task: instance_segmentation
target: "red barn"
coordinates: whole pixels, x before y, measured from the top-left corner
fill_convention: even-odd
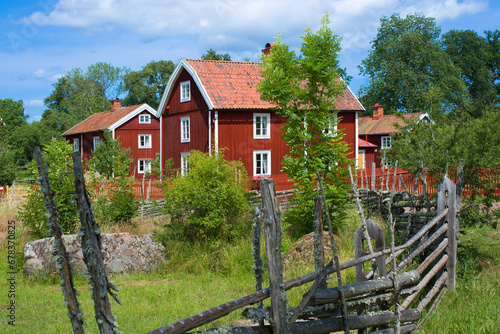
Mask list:
[[[172,73],[162,98],[158,111],[158,117],[162,117],[162,145],[161,154],[162,166],[169,157],[174,159],[174,168],[180,168],[183,173],[187,167],[183,162],[190,151],[195,150],[211,153],[211,149],[225,148],[224,155],[227,160],[241,160],[247,170],[250,177],[255,180],[265,177],[274,178],[278,190],[289,189],[293,186],[282,171],[281,161],[290,149],[281,138],[281,129],[284,119],[274,111],[271,104],[260,99],[260,94],[257,90],[257,85],[262,80],[260,63],[182,59]],[[341,117],[339,128],[345,131],[345,140],[349,145],[351,159],[357,156],[357,114],[364,109],[350,89],[346,88],[343,96],[335,106],[340,111],[337,116]]]
[[[400,132],[397,125],[403,127],[409,122],[418,121],[428,117],[428,114],[416,113],[402,114],[403,118],[396,115],[384,115],[384,111],[383,106],[377,103],[373,107],[373,117],[360,117],[358,121],[359,123],[359,138],[376,146],[374,156],[374,160],[366,164],[367,168],[371,168],[371,162],[375,162],[377,168],[380,167],[382,157],[381,150],[390,149],[392,145],[391,134]]]
[[[112,132],[112,137],[119,140],[122,148],[130,148],[133,161],[131,165],[131,174],[137,178],[142,178],[145,171],[150,170],[151,166],[150,163],[160,151],[160,127],[161,120],[156,117],[157,111],[145,104],[121,108],[121,104],[120,100],[116,99],[112,101],[112,109],[95,114],[86,119],[64,133],[63,134],[66,140],[73,144],[75,151],[81,152],[82,161],[84,162],[92,156],[92,152],[99,143],[104,138],[104,130],[108,129]]]

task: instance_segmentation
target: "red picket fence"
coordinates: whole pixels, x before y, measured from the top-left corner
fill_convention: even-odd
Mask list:
[[[409,191],[409,193],[413,194],[415,183],[415,175],[409,173],[408,171],[398,168],[396,172],[396,183],[395,187],[396,191]],[[389,190],[387,188],[391,189],[394,181],[394,168],[389,168],[384,169],[383,186],[381,188],[381,176],[382,172],[380,168],[375,169],[375,189]],[[478,175],[480,180],[483,181],[491,180],[495,184],[494,195],[500,197],[500,171],[491,172],[484,170],[477,170]],[[357,170],[357,184],[358,188],[370,188],[373,176],[372,175],[372,169],[366,169],[362,170]],[[426,179],[426,190],[429,195],[436,195],[438,181],[431,177],[427,176]],[[475,188],[471,186],[467,186],[463,189],[462,196],[467,197],[472,195],[474,191],[484,193],[484,190]],[[422,194],[423,190],[423,184],[419,181],[417,184],[417,194]],[[456,176],[450,178],[455,184],[457,181]],[[452,174],[455,175],[454,171]]]

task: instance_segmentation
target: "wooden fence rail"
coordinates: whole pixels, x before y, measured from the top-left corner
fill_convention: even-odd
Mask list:
[[[270,277],[270,287],[187,318],[150,332],[155,334],[164,333],[184,333],[218,319],[236,310],[257,304],[257,307],[244,309],[243,315],[260,325],[223,328],[228,333],[325,333],[344,330],[347,326],[351,329],[358,329],[363,332],[370,327],[376,333],[409,333],[418,328],[418,322],[425,307],[434,300],[431,310],[437,304],[446,290],[453,290],[454,284],[456,253],[456,245],[455,196],[454,185],[449,179],[445,179],[439,188],[438,199],[438,207],[423,227],[409,236],[405,244],[389,249],[379,250],[343,263],[337,266],[331,261],[318,267],[318,263],[324,264],[324,260],[317,260],[317,270],[309,274],[284,282],[280,280],[281,260],[279,253],[280,214],[276,204],[276,194],[266,190],[262,192],[263,209],[266,213],[262,221],[275,232],[265,233]],[[373,276],[369,273],[356,283],[330,288],[326,287],[326,276],[373,260],[382,256],[386,265],[390,265],[390,258],[385,258],[389,253],[392,257],[399,258],[396,268],[390,268],[385,276],[375,280],[369,278]],[[285,291],[312,281],[316,282],[298,306],[289,308],[284,313]],[[418,269],[408,272],[400,272],[417,259],[422,258],[422,254],[426,254],[422,261],[414,265]],[[259,302],[271,296],[271,307],[263,309]],[[342,294],[346,301],[347,317],[343,316],[340,300]],[[255,276],[261,281],[261,271],[257,264],[263,262],[256,260]],[[419,300],[419,296],[425,287],[433,284],[428,293]],[[260,243],[260,228],[255,227],[258,235],[254,235],[254,243]],[[395,303],[400,303],[402,307],[398,312],[392,309]],[[254,259],[260,259],[259,251],[254,248]],[[256,224],[260,224],[261,220],[256,207]],[[206,332],[217,332],[218,328]],[[316,205],[318,211],[322,205]],[[414,309],[406,309],[413,305]]]

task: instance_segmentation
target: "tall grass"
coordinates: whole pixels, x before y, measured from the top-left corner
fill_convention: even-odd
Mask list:
[[[421,330],[420,334],[441,333],[498,333],[500,324],[500,230],[487,227],[473,227],[463,230],[459,237],[458,259],[456,292],[447,292],[435,312]]]

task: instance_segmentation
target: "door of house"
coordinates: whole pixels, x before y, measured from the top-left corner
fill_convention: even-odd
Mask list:
[[[365,151],[363,150],[359,150],[358,153],[358,168],[361,169],[365,169]]]

